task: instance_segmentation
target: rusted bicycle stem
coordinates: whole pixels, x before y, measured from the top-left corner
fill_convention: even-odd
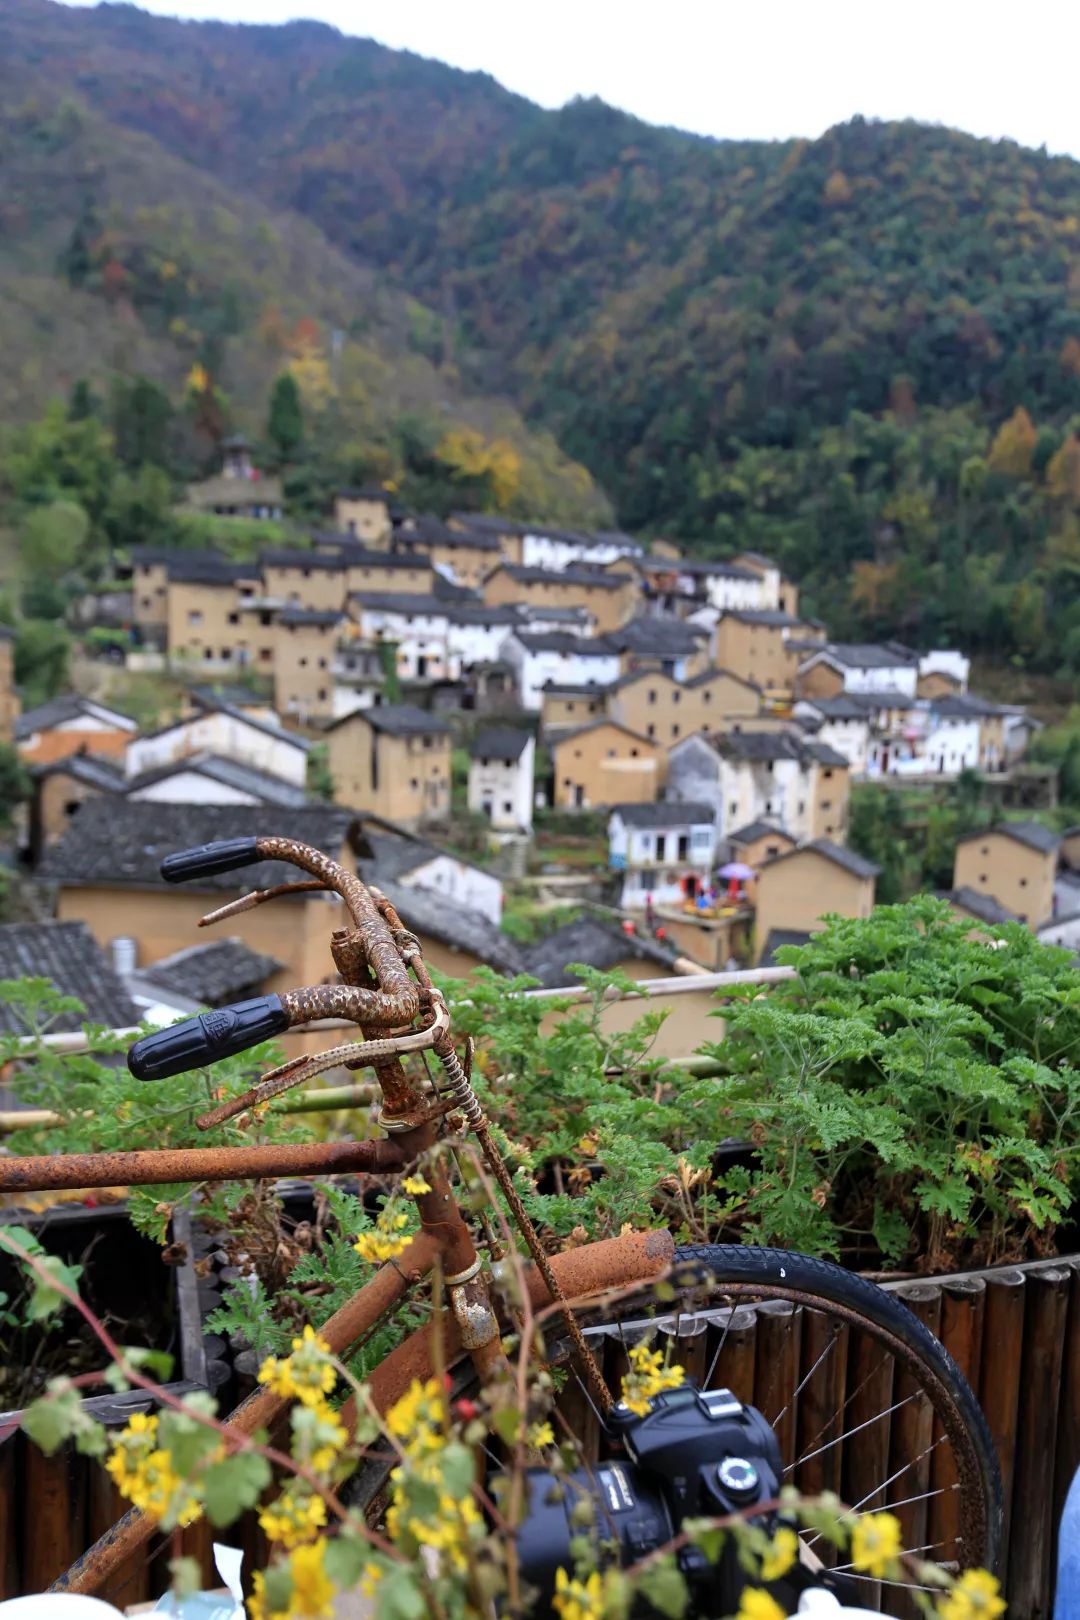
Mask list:
[[[108,1186],[134,1186],[200,1181],[215,1181],[401,1170],[408,1162],[402,1142],[390,1138],[356,1141],[240,1147],[151,1150],[17,1157],[0,1160],[0,1192],[79,1189]]]

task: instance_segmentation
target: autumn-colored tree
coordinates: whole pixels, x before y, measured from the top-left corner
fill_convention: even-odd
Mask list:
[[[1018,406],[1010,417],[999,429],[994,439],[988,459],[990,467],[997,471],[1018,479],[1029,477],[1038,434],[1030,415],[1023,406]]]
[[[853,190],[850,182],[843,170],[836,170],[830,174],[825,184],[823,192],[825,201],[832,206],[841,206],[851,201]]]
[[[1046,473],[1047,488],[1053,499],[1075,505],[1080,504],[1080,441],[1075,434],[1069,434],[1047,464]]]
[[[519,488],[521,473],[521,460],[513,445],[504,439],[487,440],[475,429],[465,427],[447,432],[436,448],[435,457],[448,468],[456,479],[487,485],[496,509],[504,510],[511,504]]]
[[[296,323],[290,342],[291,357],[289,370],[299,390],[304,408],[316,416],[325,410],[334,394],[333,381],[317,323],[307,316]]]
[[[1060,351],[1059,359],[1062,369],[1074,376],[1080,376],[1080,339],[1073,335],[1069,335],[1065,340]]]

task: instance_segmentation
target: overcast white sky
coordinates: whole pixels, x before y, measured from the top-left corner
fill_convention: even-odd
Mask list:
[[[536,0],[528,6],[506,0],[146,0],[146,8],[161,14],[249,22],[281,22],[303,15],[465,68],[487,70],[508,87],[552,108],[579,94],[594,94],[652,122],[723,137],[813,136],[856,113],[885,118],[909,116],[1080,156],[1080,97],[1076,85],[1080,50],[1080,0],[816,0]]]

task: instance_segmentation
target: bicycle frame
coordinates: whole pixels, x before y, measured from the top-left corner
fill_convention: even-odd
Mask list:
[[[314,874],[318,881],[257,891],[203,918],[204,923],[228,917],[297,887],[336,890],[352,914],[354,928],[333,930],[330,948],[343,983],[288,992],[279,999],[293,1025],[332,1015],[379,1029],[379,1038],[332,1049],[333,1053],[295,1059],[197,1122],[206,1129],[333,1064],[374,1068],[384,1101],[379,1117],[386,1138],[342,1143],[122,1152],[14,1159],[0,1162],[0,1192],[340,1173],[402,1170],[422,1159],[429,1191],[414,1196],[421,1228],[399,1258],[384,1265],[320,1330],[335,1355],[342,1358],[424,1279],[436,1271],[449,1306],[404,1340],[374,1371],[368,1383],[378,1410],[385,1411],[418,1379],[432,1375],[434,1342],[441,1341],[440,1363],[448,1367],[466,1353],[482,1377],[502,1360],[501,1329],[473,1239],[455,1197],[440,1155],[431,1155],[444,1119],[456,1133],[472,1129],[533,1259],[526,1283],[533,1306],[560,1305],[583,1382],[602,1411],[611,1400],[569,1303],[657,1277],[671,1261],[675,1246],[667,1231],[629,1234],[550,1257],[545,1253],[498,1150],[470,1083],[471,1053],[463,1067],[451,1041],[445,1006],[423,962],[420,946],[385,897],[315,849],[284,839],[252,839],[244,860],[282,858]],[[155,1522],[132,1508],[54,1584],[53,1590],[91,1593],[154,1532]],[[273,1424],[289,1402],[261,1386],[228,1419],[245,1434]],[[402,1067],[401,1054],[429,1046],[441,1064],[449,1097],[433,1099]],[[171,859],[192,865],[199,851]],[[347,1422],[353,1414],[351,1401],[343,1409]]]

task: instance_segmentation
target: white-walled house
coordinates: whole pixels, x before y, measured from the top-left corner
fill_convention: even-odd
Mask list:
[[[363,844],[372,852],[359,858],[360,876],[379,886],[391,883],[437,895],[466,911],[478,913],[497,926],[501,920],[503,887],[499,878],[475,865],[427,844],[424,840],[399,832],[380,818],[364,817],[362,823]]]
[[[470,757],[467,802],[470,811],[486,815],[495,831],[528,832],[532,826],[535,743],[531,733],[508,726],[483,728],[474,738],[469,749]]]
[[[525,526],[522,536],[521,566],[538,567],[551,570],[560,570],[569,565],[585,562],[601,566],[625,558],[636,558],[644,555],[644,547],[627,535],[612,532],[592,534],[554,528],[547,529]]]
[[[515,670],[520,704],[526,710],[539,711],[543,704],[543,687],[550,682],[558,685],[607,686],[621,675],[619,653],[603,638],[587,638],[565,632],[536,631],[516,629],[501,644],[499,657]]]
[[[799,699],[792,710],[797,721],[804,722],[816,738],[844,756],[853,775],[861,776],[867,774],[871,739],[871,706],[849,694],[842,693],[836,697]]]
[[[626,908],[644,907],[650,896],[653,904],[675,903],[693,896],[710,885],[717,844],[717,831],[711,806],[700,803],[670,801],[655,803],[616,805],[608,819],[609,867],[624,874],[620,902]]]
[[[195,805],[264,805],[290,809],[304,806],[309,802],[304,788],[246,764],[207,753],[198,753],[152,769],[129,781],[123,793],[130,801]]]
[[[846,759],[819,740],[807,741],[789,732],[740,730],[720,733],[694,733],[674,744],[669,752],[666,791],[669,797],[708,806],[712,813],[718,838],[725,836],[725,831],[764,820],[799,841],[816,836],[818,804],[818,771],[844,770]]]
[[[799,689],[809,697],[815,694],[811,678],[814,671],[825,670],[840,678],[840,689],[849,693],[895,694],[911,700],[915,700],[919,668],[919,656],[897,643],[869,644],[842,644],[829,642],[804,660],[799,667]]]
[[[124,766],[129,777],[137,777],[152,770],[172,764],[194,754],[210,754],[245,765],[302,788],[306,784],[308,740],[231,706],[203,701],[198,713],[133,739],[128,748]]]
[[[949,649],[936,649],[920,656],[918,663],[918,676],[922,677],[937,674],[943,675],[956,684],[957,692],[967,693],[970,670],[970,659],[960,651]]]
[[[406,679],[457,679],[461,667],[453,667],[448,643],[449,635],[448,603],[437,597],[405,593],[363,592],[350,595],[349,608],[366,640],[395,642],[397,649],[397,666],[399,674]]]

